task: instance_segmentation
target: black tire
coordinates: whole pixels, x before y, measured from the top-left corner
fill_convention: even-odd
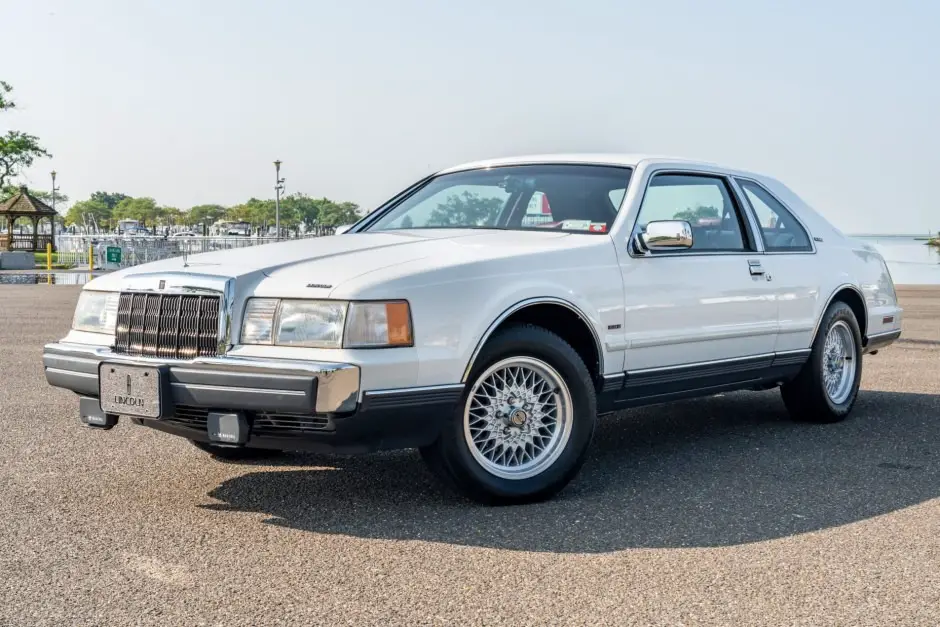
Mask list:
[[[433,472],[447,484],[472,500],[488,504],[514,504],[536,502],[550,498],[566,486],[575,476],[583,464],[593,435],[596,418],[596,394],[591,376],[580,356],[569,344],[550,331],[533,325],[519,325],[497,331],[487,342],[477,359],[460,402],[444,425],[437,441],[421,450],[422,457]],[[567,386],[571,402],[571,429],[566,442],[559,446],[557,457],[536,475],[524,478],[505,478],[492,473],[477,461],[465,437],[464,416],[470,394],[478,380],[492,366],[508,358],[531,358],[549,366]]]
[[[280,455],[282,451],[270,449],[245,448],[237,447],[224,447],[205,442],[190,440],[195,447],[209,454],[217,460],[230,462],[251,461],[271,458]]]
[[[791,417],[795,420],[818,423],[834,423],[844,420],[849,414],[856,401],[862,373],[862,340],[857,319],[852,309],[845,302],[837,301],[832,303],[824,314],[812,346],[812,351],[809,359],[795,379],[782,386],[781,391],[783,400]],[[854,342],[854,356],[855,363],[854,376],[847,398],[835,403],[827,391],[824,380],[824,370],[826,366],[825,343],[830,330],[839,323],[847,324]]]

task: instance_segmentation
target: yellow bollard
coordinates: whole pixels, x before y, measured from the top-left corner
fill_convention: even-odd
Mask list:
[[[46,247],[47,265],[47,270],[51,271],[52,267],[52,247],[51,243],[47,243]]]
[[[94,269],[93,256],[93,245],[89,245],[88,253],[89,267],[89,271],[93,271]]]

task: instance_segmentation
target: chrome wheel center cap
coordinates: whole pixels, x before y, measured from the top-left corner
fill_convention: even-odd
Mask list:
[[[521,409],[517,409],[511,413],[510,418],[510,422],[512,426],[520,427],[524,425],[528,418],[527,412]]]

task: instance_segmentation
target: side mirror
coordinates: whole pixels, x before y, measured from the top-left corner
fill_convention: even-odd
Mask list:
[[[352,225],[342,225],[336,227],[334,233],[335,235],[339,235],[343,233],[344,233],[350,229]]]
[[[693,238],[691,226],[687,221],[654,221],[647,224],[645,232],[636,234],[634,241],[637,248],[642,254],[653,251],[666,251],[678,249],[690,249],[693,244]]]

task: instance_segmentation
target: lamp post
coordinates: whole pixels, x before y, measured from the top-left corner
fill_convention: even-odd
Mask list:
[[[55,212],[56,206],[56,193],[59,189],[56,185],[56,179],[57,173],[54,169],[51,173],[52,187],[51,192],[52,196],[51,200],[52,204],[52,208]],[[51,220],[50,230],[50,234],[53,242],[55,238],[55,224],[57,216],[53,216]]]
[[[280,167],[282,162],[277,159],[274,163],[276,171],[276,183],[275,188],[276,196],[275,200],[276,218],[276,236],[279,241],[280,235],[280,195],[284,188],[284,179],[280,177]]]

